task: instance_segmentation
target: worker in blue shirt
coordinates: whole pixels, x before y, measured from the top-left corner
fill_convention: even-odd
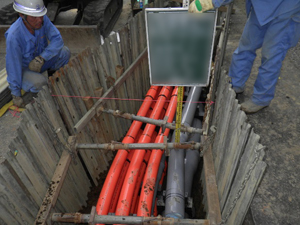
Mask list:
[[[68,63],[70,56],[70,51],[64,44],[60,33],[46,15],[47,10],[42,0],[15,0],[13,4],[14,9],[18,12],[20,16],[16,22],[14,22],[5,34],[6,40],[6,61],[7,79],[13,98],[13,104],[19,107],[24,107],[24,102],[21,96],[21,88],[26,92],[37,93],[42,87],[48,83],[48,77],[41,74],[48,69],[56,70]]]
[[[256,50],[260,48],[262,56],[257,78],[254,85],[253,95],[250,99],[241,104],[241,109],[248,113],[254,113],[269,105],[275,94],[275,87],[280,74],[282,63],[289,48],[293,47],[298,43],[300,36],[300,0],[246,0],[246,9],[248,18],[237,49],[233,52],[232,60],[229,71],[229,75],[231,78],[232,86],[236,93],[243,93],[246,81],[249,77],[253,63],[256,57]],[[196,0],[189,5],[189,12],[202,12],[219,7],[224,4],[231,2],[230,0]]]

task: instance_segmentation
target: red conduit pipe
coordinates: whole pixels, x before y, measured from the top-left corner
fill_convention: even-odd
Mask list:
[[[114,192],[112,197],[111,202],[109,209],[109,213],[115,213],[115,212],[117,205],[117,204],[121,190],[125,177],[126,174],[132,158],[134,153],[134,151],[133,150],[129,150],[129,152],[125,162],[124,161],[123,167],[120,173],[118,181],[115,187]],[[139,139],[143,132],[144,131],[140,129],[135,139],[136,141],[139,140]]]
[[[134,189],[133,195],[132,202],[130,210],[130,215],[136,214],[137,212],[137,205],[140,193],[141,183],[142,183],[145,172],[148,162],[150,158],[151,152],[151,150],[146,150],[146,152],[141,166],[139,174],[137,180],[136,185]],[[154,133],[152,137],[151,143],[153,143],[157,135],[157,132]]]
[[[122,189],[120,195],[116,210],[115,215],[120,216],[125,216],[129,215],[130,209],[131,207],[134,188],[135,187],[139,171],[146,151],[144,150],[135,150],[134,155],[131,162],[126,175]],[[150,118],[155,119],[159,118],[162,109],[167,99],[168,100],[173,88],[169,86],[164,86],[161,91],[158,98],[157,102],[150,117]],[[151,136],[156,126],[151,124],[147,124],[142,135],[139,140],[139,143],[149,143],[151,140]]]
[[[137,204],[139,197],[139,193],[140,189],[144,176],[147,165],[150,158],[151,152],[151,150],[146,150],[146,152],[141,166],[139,174],[137,180],[134,190],[133,194],[132,203],[130,211],[130,215],[138,213],[135,211],[135,207]],[[151,143],[155,143],[154,142],[157,136],[157,132],[155,131],[154,131],[151,139]]]
[[[121,171],[128,154],[128,151],[124,150],[119,150],[115,157],[108,173],[97,202],[96,209],[98,215],[107,215],[111,201],[113,193]],[[153,100],[155,100],[158,92],[159,87],[151,86],[147,93],[147,94],[137,114],[137,115],[142,116],[146,115],[151,105]],[[133,122],[130,128],[122,142],[123,143],[133,143],[136,136],[142,125],[142,122],[137,121],[133,121]]]
[[[156,150],[152,150],[151,156],[149,160],[149,161],[144,178],[138,207],[137,216],[151,216],[151,210],[156,180],[159,166],[163,152],[163,150],[155,149]],[[177,96],[178,88],[176,87],[173,92],[171,100],[165,116],[168,116],[168,122],[172,122],[176,111],[177,101]],[[166,129],[163,133],[161,128],[155,142],[158,143],[163,143],[164,136],[168,136],[170,129]]]
[[[140,196],[140,190],[141,186],[144,176],[146,168],[148,164],[149,159],[151,154],[151,151],[148,158],[147,156],[147,164],[142,164],[141,174],[140,172],[139,175],[137,182],[137,185],[135,186],[134,195],[132,203],[132,206],[130,211],[130,215],[135,214],[137,214],[137,209]],[[169,102],[166,102],[161,112],[159,120],[160,119],[164,119],[165,115],[166,112],[169,104]],[[153,135],[152,138],[151,143],[154,143],[156,139],[157,134],[155,135]],[[147,155],[148,151],[146,154]],[[146,156],[145,157],[146,159]]]
[[[115,211],[117,204],[119,196],[124,180],[126,174],[132,158],[135,151],[129,150],[129,152],[125,162],[124,161],[123,167],[120,173],[118,181],[115,187],[114,192],[112,197],[111,202],[109,209],[109,213],[115,213]],[[140,129],[135,139],[136,141],[139,140],[140,136],[142,135],[143,131],[144,130]]]

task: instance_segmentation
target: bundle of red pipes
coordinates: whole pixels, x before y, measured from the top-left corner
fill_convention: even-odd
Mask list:
[[[97,215],[106,215],[109,213],[115,213],[115,215],[124,216],[135,214],[138,216],[150,216],[153,197],[158,170],[163,152],[161,149],[147,150],[140,149],[128,151],[120,149],[116,155],[108,173],[105,182],[103,186],[96,206]],[[168,86],[161,87],[151,86],[137,114],[139,116],[146,116],[153,119],[163,119],[166,115],[168,118],[168,122],[172,122],[176,111],[177,99],[177,87],[175,88]],[[148,143],[152,142],[159,143],[163,143],[163,138],[169,134],[169,129],[159,130],[158,134],[155,132],[156,126],[151,124],[146,124],[145,128],[141,132],[142,122],[133,121],[132,125],[121,143]]]

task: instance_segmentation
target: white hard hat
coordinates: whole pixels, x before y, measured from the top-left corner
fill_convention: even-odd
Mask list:
[[[13,6],[14,10],[22,14],[28,15],[30,16],[39,17],[44,16],[47,12],[47,10],[44,4],[43,0],[14,0]]]

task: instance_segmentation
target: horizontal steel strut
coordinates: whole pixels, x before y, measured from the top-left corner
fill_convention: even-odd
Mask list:
[[[197,142],[193,142],[173,143],[134,143],[130,144],[117,142],[116,142],[111,143],[98,144],[90,143],[84,143],[78,144],[76,145],[76,149],[94,149],[113,150],[111,151],[122,149],[126,150],[131,149],[160,149],[164,150],[171,149],[185,149],[198,150],[204,145],[202,144]]]
[[[170,129],[174,130],[176,129],[176,125],[172,123],[168,123],[166,118],[163,119],[165,120],[161,120],[151,119],[147,117],[137,116],[133,114],[127,113],[122,112],[118,110],[105,109],[102,107],[101,109],[100,107],[100,112],[102,112],[113,115],[113,116],[126,119],[139,121],[142,122],[152,124],[163,128],[163,130],[167,128]],[[202,134],[203,133],[203,129],[196,128],[192,127],[187,127],[182,124],[181,125],[180,130],[181,132],[196,133]]]
[[[98,215],[96,214],[95,207],[93,207],[91,213],[92,214],[70,213],[53,213],[51,219],[53,222],[70,223],[88,223],[89,225],[96,224],[130,224],[153,225],[176,225],[174,224],[183,225],[209,225],[209,220],[199,219],[179,219],[160,217],[161,216],[155,217],[146,217],[124,216]]]

